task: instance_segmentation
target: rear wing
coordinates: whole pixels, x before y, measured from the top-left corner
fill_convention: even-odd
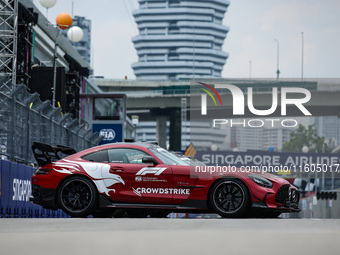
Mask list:
[[[34,142],[32,146],[32,150],[35,158],[39,166],[43,166],[61,159],[62,158],[76,153],[76,152],[73,148],[61,145],[53,146],[47,144],[36,142]]]

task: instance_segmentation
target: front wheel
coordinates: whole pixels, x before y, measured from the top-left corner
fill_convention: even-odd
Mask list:
[[[57,197],[58,203],[61,209],[68,214],[73,217],[85,217],[93,213],[96,208],[98,200],[97,191],[96,187],[91,181],[84,177],[80,176],[76,176],[68,179],[63,182],[58,190]]]
[[[250,201],[249,193],[247,188],[245,184],[237,179],[221,179],[216,182],[212,188],[211,193],[210,191],[209,199],[211,207],[215,213],[217,213],[223,217],[227,218],[228,217],[240,217],[246,212],[249,207]]]

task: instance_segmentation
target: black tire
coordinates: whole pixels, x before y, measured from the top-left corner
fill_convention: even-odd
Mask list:
[[[209,201],[210,205],[214,212],[225,218],[229,218],[240,217],[245,214],[249,207],[250,203],[250,197],[248,189],[244,183],[237,179],[219,179],[213,186],[209,195]]]
[[[57,196],[57,200],[60,207],[63,211],[73,217],[86,217],[91,214],[94,213],[98,203],[98,196],[97,189],[93,182],[84,177],[80,176],[76,176],[69,178],[62,182],[58,190]]]

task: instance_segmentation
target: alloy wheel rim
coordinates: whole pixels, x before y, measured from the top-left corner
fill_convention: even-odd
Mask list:
[[[61,200],[64,206],[69,210],[73,212],[80,212],[85,210],[90,204],[92,200],[92,192],[90,186],[85,182],[81,180],[73,180],[64,186],[61,195],[62,195],[62,199]]]
[[[217,208],[221,211],[225,213],[233,213],[237,211],[243,205],[244,201],[244,192],[240,185],[234,182],[230,181],[225,181],[227,182],[220,183],[216,188],[213,195],[214,202]]]

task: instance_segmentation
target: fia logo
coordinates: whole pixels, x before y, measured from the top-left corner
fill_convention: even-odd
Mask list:
[[[102,140],[106,141],[110,141],[114,140],[114,139],[116,135],[114,130],[112,129],[102,129],[101,131],[100,129],[99,135],[104,137],[104,139]]]

